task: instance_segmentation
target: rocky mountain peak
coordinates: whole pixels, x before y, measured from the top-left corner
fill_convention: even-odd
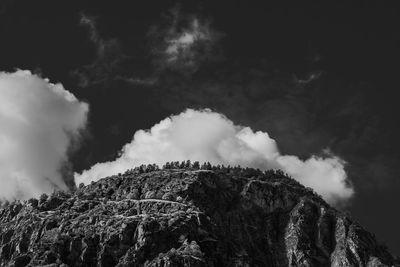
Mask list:
[[[224,266],[394,266],[397,262],[384,246],[378,244],[375,237],[345,215],[331,207],[311,190],[304,187],[280,171],[267,171],[206,165],[168,163],[162,170],[153,165],[139,167],[117,175],[105,178],[86,186],[81,185],[75,192],[56,192],[49,196],[43,195],[39,200],[17,201],[3,205],[0,211],[0,266]]]

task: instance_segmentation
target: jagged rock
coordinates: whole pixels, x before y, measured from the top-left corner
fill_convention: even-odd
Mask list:
[[[15,202],[0,209],[0,266],[6,266],[171,266],[392,266],[397,263],[384,246],[379,245],[373,236],[356,223],[324,202],[321,198],[292,179],[280,173],[263,173],[250,169],[234,172],[215,170],[168,169],[145,172],[131,172],[124,175],[112,176],[86,186],[80,186],[74,194],[56,193],[50,196],[43,195],[39,201],[30,200],[23,204]]]
[[[169,192],[167,192],[163,194],[161,198],[164,200],[168,200],[173,201],[175,200],[175,196],[171,193]]]
[[[154,191],[150,191],[146,192],[144,197],[145,199],[149,199],[156,198],[157,193]]]

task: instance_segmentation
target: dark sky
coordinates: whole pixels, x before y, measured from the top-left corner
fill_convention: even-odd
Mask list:
[[[396,254],[400,256],[400,216],[397,205],[400,201],[399,126],[400,107],[398,103],[400,48],[400,10],[388,1],[299,1],[294,5],[281,0],[279,4],[216,1],[145,1],[105,2],[97,1],[92,4],[73,4],[69,1],[28,1],[11,0],[0,2],[0,71],[12,71],[16,68],[31,70],[55,82],[61,82],[65,88],[90,104],[89,129],[80,147],[71,157],[75,172],[86,169],[97,162],[114,159],[123,145],[129,142],[136,130],[147,129],[167,116],[178,113],[187,108],[210,108],[224,114],[236,123],[267,132],[277,141],[282,152],[305,158],[328,147],[347,162],[346,169],[355,189],[356,193],[346,210]],[[212,38],[198,44],[171,65],[162,53],[171,30],[187,29],[194,18],[207,27]]]

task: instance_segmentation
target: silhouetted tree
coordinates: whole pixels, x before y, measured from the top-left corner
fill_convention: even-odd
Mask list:
[[[192,169],[198,169],[196,170],[200,169],[200,165],[198,161],[196,161],[194,162],[192,167],[194,168]]]
[[[189,160],[187,160],[185,164],[185,168],[191,168],[191,161]]]

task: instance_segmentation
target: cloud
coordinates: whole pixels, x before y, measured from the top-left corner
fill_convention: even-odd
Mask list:
[[[172,29],[170,33],[166,39],[166,47],[164,52],[167,60],[168,64],[174,64],[180,60],[183,64],[192,65],[196,63],[194,61],[195,57],[195,52],[193,46],[197,43],[203,42],[207,42],[211,41],[211,36],[210,31],[208,25],[201,25],[198,18],[193,18],[188,28],[185,29],[178,33],[176,29]]]
[[[118,74],[117,73],[121,71],[121,63],[128,58],[122,50],[120,42],[117,38],[105,39],[101,36],[96,23],[97,18],[81,12],[79,24],[87,29],[91,43],[95,46],[95,51],[96,53],[95,58],[92,62],[77,69],[72,72],[72,75],[78,79],[79,87],[87,87],[96,84],[108,81]]]
[[[198,69],[200,64],[205,61],[216,57],[216,44],[223,35],[211,27],[211,22],[198,16],[199,15],[182,15],[179,8],[173,8],[167,22],[168,27],[156,27],[152,28],[149,34],[154,44],[153,53],[156,57],[156,64],[160,71],[164,69],[170,69],[188,72],[194,72]]]
[[[96,164],[81,174],[75,174],[76,183],[88,183],[95,180],[124,171],[137,165],[154,163],[161,165],[168,161],[175,161],[190,160],[203,162],[208,161],[213,164],[238,165],[264,169],[282,169],[306,186],[310,187],[323,196],[329,203],[336,204],[347,200],[352,196],[354,191],[349,182],[344,168],[345,162],[339,158],[328,153],[325,157],[314,156],[304,161],[293,155],[281,155],[275,140],[270,137],[268,133],[259,131],[255,132],[250,128],[236,125],[222,114],[206,110],[197,110],[189,109],[182,113],[166,118],[147,131],[141,129],[135,133],[132,142],[124,146],[119,157],[115,161]]]
[[[27,71],[19,70],[13,73],[0,72],[0,195],[0,199],[25,199],[31,197],[37,197],[43,193],[48,193],[60,189],[65,190],[69,188],[61,172],[68,161],[68,153],[72,145],[79,137],[86,124],[88,105],[78,100],[60,84],[51,84],[48,79],[44,79]]]
[[[95,17],[89,16],[84,13],[81,13],[80,20],[80,25],[87,27],[90,34],[90,40],[94,43],[100,45],[98,46],[102,46],[102,44],[101,44],[103,41],[100,37],[98,32],[95,20]]]
[[[97,86],[115,81],[122,81],[131,85],[148,86],[157,85],[161,75],[171,75],[171,71],[188,76],[196,72],[204,63],[218,61],[221,57],[221,51],[218,44],[223,34],[212,28],[210,20],[205,19],[198,15],[192,15],[182,14],[178,8],[173,8],[163,22],[151,27],[147,32],[147,39],[150,49],[141,47],[134,43],[128,44],[123,42],[120,35],[109,37],[105,33],[100,24],[102,17],[91,16],[83,12],[80,15],[79,25],[87,31],[88,39],[94,47],[94,60],[72,71],[71,75],[76,79],[79,86],[84,88]]]

